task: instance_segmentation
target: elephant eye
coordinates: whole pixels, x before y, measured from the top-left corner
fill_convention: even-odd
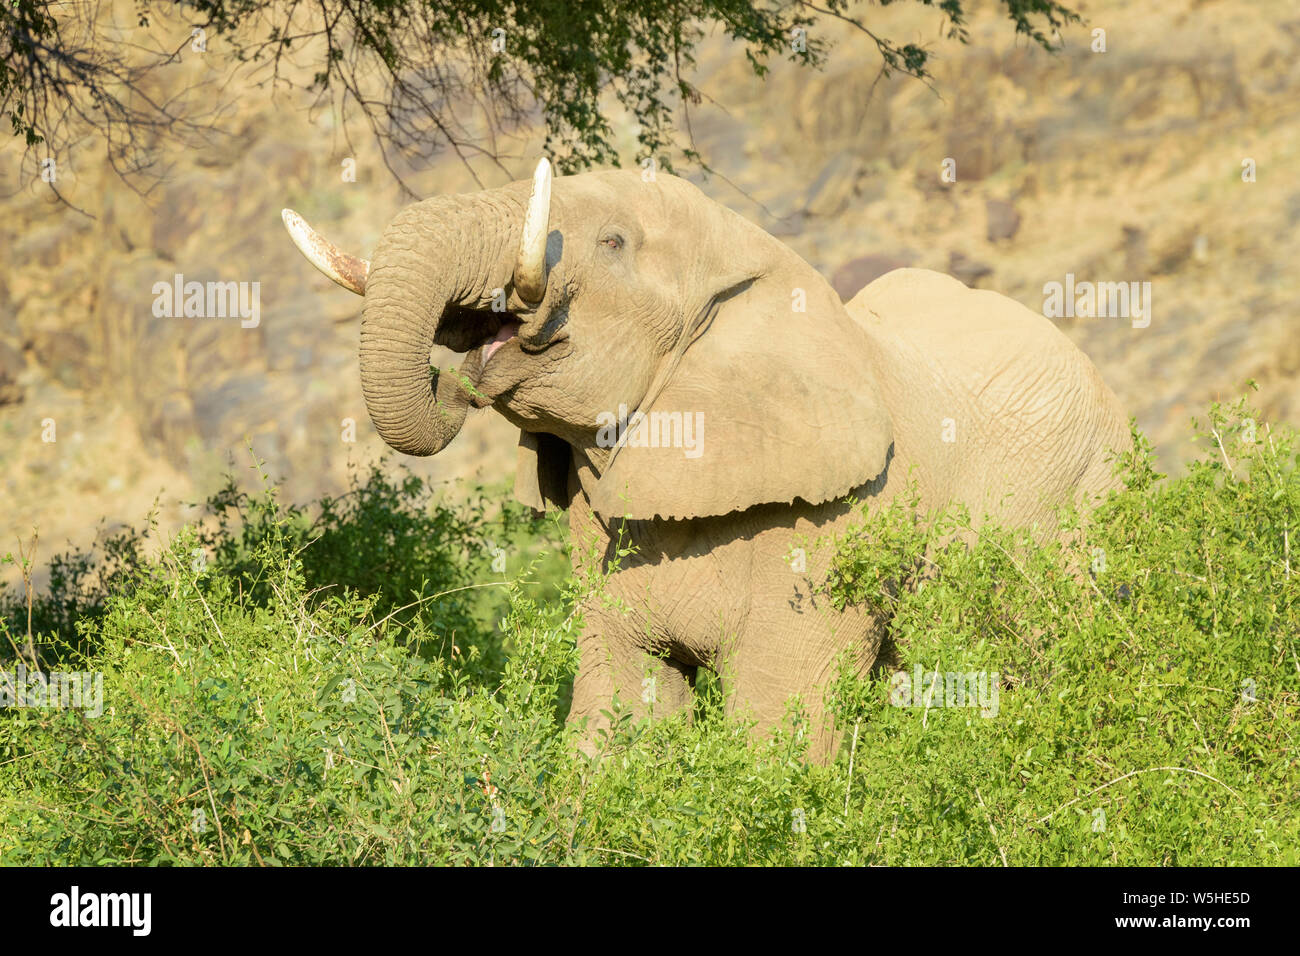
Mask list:
[[[617,251],[622,249],[624,244],[624,240],[622,236],[617,234],[610,234],[600,239],[599,243],[613,250]]]

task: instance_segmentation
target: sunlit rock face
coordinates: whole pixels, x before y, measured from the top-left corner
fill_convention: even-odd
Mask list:
[[[1300,150],[1300,126],[1280,121],[1300,98],[1300,33],[1279,29],[1261,5],[1235,0],[1171,18],[1167,10],[1107,1],[1089,7],[1090,20],[1110,31],[1107,52],[1094,52],[1089,30],[1070,31],[1064,52],[1053,57],[1017,39],[993,9],[974,16],[971,45],[943,44],[934,65],[934,89],[898,76],[877,81],[878,59],[867,36],[826,23],[835,46],[823,72],[777,62],[765,82],[720,38],[702,47],[698,84],[727,110],[693,107],[692,127],[701,155],[725,176],[706,179],[679,163],[713,197],[759,223],[820,269],[845,299],[882,272],[904,264],[953,273],[1041,310],[1045,282],[1151,281],[1156,315],[1149,327],[1077,316],[1058,320],[1157,444],[1165,469],[1188,458],[1186,419],[1216,397],[1236,395],[1248,377],[1260,383],[1254,400],[1267,416],[1300,422],[1300,273],[1300,184],[1272,160]],[[235,84],[225,140],[164,156],[167,179],[143,199],[112,174],[97,143],[88,140],[59,171],[60,205],[15,141],[0,147],[0,179],[27,185],[4,197],[0,242],[8,263],[0,284],[0,482],[8,528],[39,526],[50,549],[88,541],[98,520],[139,522],[161,491],[162,523],[173,523],[230,468],[248,480],[249,445],[295,501],[345,489],[349,464],[384,452],[367,419],[356,368],[360,301],[313,271],[285,238],[278,211],[291,205],[330,238],[360,255],[370,254],[382,228],[406,201],[364,130],[350,137],[356,154],[323,113],[312,116],[298,100]],[[500,481],[513,469],[516,435],[499,415],[473,411],[459,437],[438,457],[405,463],[438,478],[480,473]],[[179,274],[188,282],[260,283],[260,321],[154,313],[155,287]],[[421,196],[476,189],[472,176],[451,154],[429,166],[398,169]],[[935,11],[907,4],[873,12],[885,36],[936,35]],[[507,174],[483,165],[483,184],[499,185]],[[541,131],[515,153],[535,157]],[[1255,182],[1242,181],[1244,161],[1254,161]],[[531,160],[521,158],[512,175],[527,178]]]

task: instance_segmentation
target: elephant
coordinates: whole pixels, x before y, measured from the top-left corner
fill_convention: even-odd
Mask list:
[[[819,591],[832,559],[830,543],[852,526],[860,502],[871,512],[908,491],[922,510],[963,501],[977,523],[986,516],[1012,527],[1052,527],[1058,506],[1091,504],[1117,485],[1112,456],[1132,447],[1128,419],[1091,362],[1048,319],[993,291],[974,290],[939,272],[904,267],[878,277],[845,304],[822,276],[782,242],[678,176],[608,169],[554,178],[544,158],[531,179],[468,194],[428,198],[401,209],[383,232],[370,262],[340,251],[289,209],[282,216],[298,248],[322,273],[363,298],[359,373],[367,410],[380,437],[398,453],[435,455],[457,435],[470,408],[492,407],[520,430],[514,494],[533,509],[567,508],[576,572],[601,571],[611,600],[586,604],[569,720],[582,725],[590,753],[615,696],[638,717],[690,712],[699,667],[719,675],[727,712],[748,717],[760,735],[784,719],[788,699],[797,694],[806,714],[807,759],[825,762],[840,740],[822,694],[845,660],[864,673],[874,664],[890,621],[854,605],[836,611]],[[466,355],[457,372],[430,370],[435,343]],[[789,559],[797,541],[820,542],[797,564]]]

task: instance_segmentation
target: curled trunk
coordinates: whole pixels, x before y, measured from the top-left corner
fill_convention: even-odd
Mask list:
[[[374,257],[365,290],[360,353],[361,382],[369,416],[384,441],[399,452],[419,456],[435,455],[457,435],[465,420],[482,368],[482,351],[475,346],[493,335],[504,316],[490,312],[494,291],[509,286],[523,217],[524,196],[510,187],[470,197],[439,197],[403,209],[385,232]],[[431,370],[430,353],[435,343],[468,353],[458,372]]]

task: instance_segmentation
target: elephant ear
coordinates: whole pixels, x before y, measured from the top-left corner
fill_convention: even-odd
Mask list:
[[[514,489],[516,498],[524,504],[538,511],[545,511],[549,507],[567,509],[570,503],[569,480],[571,453],[569,445],[561,439],[550,434],[521,431],[517,454],[517,465]]]
[[[886,465],[893,438],[893,424],[873,374],[869,339],[820,276],[807,281],[807,312],[792,311],[792,283],[765,277],[749,284],[717,306],[706,327],[697,332],[657,393],[652,389],[638,416],[633,414],[591,500],[601,518],[683,519],[731,513],[766,503],[789,503],[798,497],[813,505],[839,497],[877,477]]]

